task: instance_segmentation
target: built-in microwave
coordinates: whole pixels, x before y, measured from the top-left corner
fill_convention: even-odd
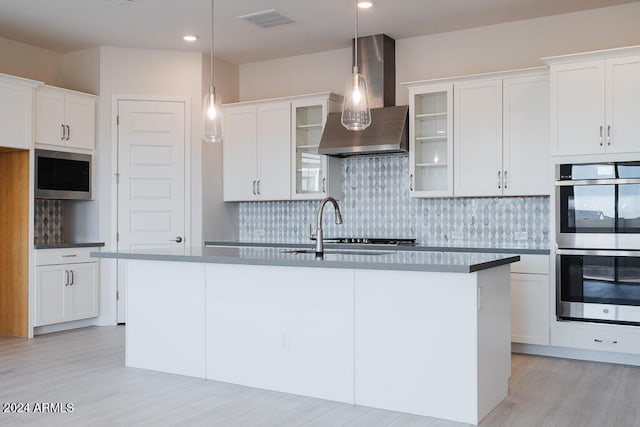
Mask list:
[[[88,154],[36,149],[35,154],[35,198],[46,199],[61,199],[88,200],[92,198],[92,156]]]
[[[556,166],[556,221],[557,243],[560,248],[611,249],[640,249],[640,162],[621,162],[586,164],[562,164]]]

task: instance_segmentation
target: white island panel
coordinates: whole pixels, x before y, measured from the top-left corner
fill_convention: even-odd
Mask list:
[[[359,270],[355,272],[355,398],[356,404],[476,424],[507,395],[507,382],[510,370],[509,353],[509,291],[506,276],[510,267],[506,266],[471,274],[376,271]]]
[[[206,269],[207,289],[207,378],[220,381],[332,400],[353,403],[353,270],[209,264]]]
[[[205,374],[205,269],[203,264],[187,263],[170,263],[159,261],[137,261],[128,261],[127,314],[126,339],[126,366],[204,378]]]

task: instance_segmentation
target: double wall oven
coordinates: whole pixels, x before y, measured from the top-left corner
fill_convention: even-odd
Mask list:
[[[557,316],[561,319],[640,325],[640,162],[613,162],[611,163],[566,164],[556,165],[556,226],[558,249],[556,258],[557,292]]]

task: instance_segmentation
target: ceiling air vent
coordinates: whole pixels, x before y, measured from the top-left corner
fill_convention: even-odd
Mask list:
[[[293,20],[283,15],[274,9],[248,14],[242,16],[238,16],[238,19],[242,19],[252,23],[263,28],[268,28],[294,23]]]

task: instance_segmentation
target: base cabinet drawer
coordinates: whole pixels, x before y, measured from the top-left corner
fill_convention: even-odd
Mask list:
[[[580,324],[568,321],[566,325],[559,321],[551,330],[551,345],[556,346],[577,348],[581,349],[613,352],[635,354],[640,354],[640,328],[629,326],[614,326],[594,324]]]

